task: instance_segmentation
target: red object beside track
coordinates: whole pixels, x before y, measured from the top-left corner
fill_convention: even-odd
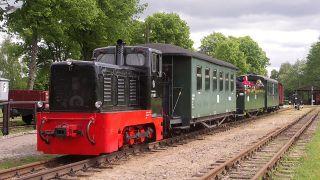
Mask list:
[[[284,89],[282,84],[280,83],[278,83],[278,88],[279,100],[279,104],[280,106],[284,105]]]

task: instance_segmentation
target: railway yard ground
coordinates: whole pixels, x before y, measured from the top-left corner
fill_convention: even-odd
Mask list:
[[[313,108],[308,107],[298,111],[293,109],[276,113],[247,122],[225,131],[210,134],[199,137],[186,143],[176,144],[154,151],[130,155],[113,164],[111,167],[97,169],[93,172],[89,173],[85,176],[80,176],[75,179],[89,179],[196,179],[202,171],[212,164],[221,160],[230,158],[230,156],[247,148],[273,131],[291,123],[308,112]],[[16,165],[10,164],[13,160],[17,165],[24,164],[35,161],[46,160],[55,156],[46,156],[36,151],[36,136],[35,131],[26,134],[10,135],[7,137],[0,137],[0,170],[6,168]],[[320,136],[319,117],[309,128],[311,135],[308,140],[309,141],[316,130],[315,135],[310,144],[307,144],[296,164],[302,165],[296,166],[293,174],[296,179],[307,179],[319,177],[318,169],[319,167]],[[310,176],[310,171],[315,176]],[[315,110],[319,111],[318,106]]]
[[[34,128],[35,128],[34,125],[27,125],[22,121],[21,117],[15,117],[14,119],[10,119],[9,124],[10,131],[10,135],[7,137],[20,136],[21,134],[34,133],[35,133]],[[0,129],[2,129],[2,125],[3,121],[2,113],[0,111]],[[0,140],[3,136],[3,135],[0,130]]]
[[[213,163],[219,160],[228,158],[231,155],[244,149],[273,130],[288,124],[309,111],[309,108],[305,108],[301,111],[291,110],[285,111],[265,117],[260,118],[254,121],[248,123],[244,123],[237,127],[224,132],[217,133],[213,135],[204,136],[201,140],[196,140],[180,146],[174,147],[170,147],[167,149],[159,152],[148,154],[143,154],[137,158],[130,158],[123,163],[115,166],[111,169],[108,169],[89,177],[85,177],[84,179],[161,179],[189,179],[193,177]]]
[[[9,126],[10,130],[10,135],[4,136],[0,131],[0,170],[9,168],[21,165],[30,163],[36,161],[45,160],[53,157],[52,156],[44,155],[41,153],[36,151],[36,130],[34,129],[34,125],[27,125],[22,121],[21,117],[17,117],[10,120]],[[2,130],[2,113],[0,113],[0,127]]]

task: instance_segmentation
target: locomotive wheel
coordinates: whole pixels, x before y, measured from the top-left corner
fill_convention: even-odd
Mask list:
[[[22,118],[23,122],[24,122],[28,125],[30,125],[33,119],[33,115],[25,115],[27,116],[22,116]]]

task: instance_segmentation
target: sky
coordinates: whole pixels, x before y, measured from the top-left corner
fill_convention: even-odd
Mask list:
[[[278,69],[282,63],[289,62],[293,64],[297,59],[305,59],[308,53],[310,46],[318,40],[320,36],[320,0],[222,0],[141,0],[142,3],[148,3],[148,7],[140,17],[142,19],[156,12],[173,12],[178,14],[182,19],[186,21],[190,28],[191,38],[194,42],[194,48],[198,49],[201,43],[201,39],[207,35],[214,32],[221,32],[225,35],[238,37],[247,35],[254,39],[265,52],[270,59],[270,66],[267,68],[269,72],[273,69]]]
[[[182,19],[186,21],[190,28],[191,34],[191,38],[194,42],[194,48],[198,49],[202,38],[214,32],[221,32],[225,35],[230,36],[249,36],[255,40],[266,53],[270,60],[271,65],[267,68],[269,72],[273,69],[278,69],[282,63],[288,62],[293,63],[298,59],[303,59],[307,56],[310,46],[318,40],[320,36],[320,0],[221,0],[139,0],[143,3],[149,3],[146,9],[140,16],[140,20],[156,12],[173,12],[178,14]],[[15,0],[8,0],[10,5],[21,6],[21,4],[14,4]],[[4,1],[0,0],[0,4]],[[0,38],[4,36],[0,34]]]

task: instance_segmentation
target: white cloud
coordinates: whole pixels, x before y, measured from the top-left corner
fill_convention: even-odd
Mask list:
[[[294,0],[296,1],[286,0],[279,1],[267,0],[258,1],[252,0],[245,0],[241,1],[235,0],[222,1],[214,0],[198,0],[200,1],[186,0],[182,1],[178,0],[163,0],[159,1],[153,0],[144,0],[144,2],[148,2],[149,6],[143,16],[150,15],[160,10],[166,12],[174,12],[179,14],[181,18],[187,22],[190,27],[191,33],[191,38],[194,42],[194,49],[200,47],[200,40],[205,36],[213,32],[221,32],[226,35],[236,36],[236,37],[249,35],[252,38],[263,48],[269,58],[271,63],[270,67],[280,68],[281,63],[288,62],[294,63],[297,59],[301,59],[305,58],[312,43],[318,40],[320,33],[320,1],[304,0]]]

